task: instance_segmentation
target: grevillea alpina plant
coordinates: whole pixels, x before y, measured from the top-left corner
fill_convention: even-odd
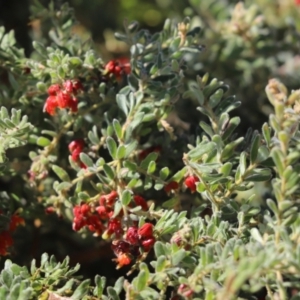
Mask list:
[[[83,41],[73,33],[74,17],[68,5],[63,5],[58,12],[51,4],[48,9],[36,9],[32,17],[51,24],[48,40],[33,42],[35,51],[29,59],[25,57],[23,51],[16,46],[13,34],[0,31],[0,63],[2,70],[0,123],[1,141],[1,176],[5,182],[22,182],[23,193],[2,191],[0,206],[0,256],[11,255],[5,262],[0,275],[0,299],[115,299],[215,299],[219,300],[242,299],[298,299],[300,295],[300,274],[299,153],[300,90],[290,90],[276,78],[266,81],[265,93],[273,110],[268,120],[259,131],[248,130],[245,136],[239,136],[237,129],[242,119],[229,113],[242,105],[235,97],[227,94],[230,86],[202,71],[197,76],[191,66],[201,62],[203,51],[211,51],[200,36],[202,28],[192,27],[188,17],[178,24],[167,19],[161,32],[153,34],[140,28],[137,22],[125,23],[125,33],[116,33],[116,38],[128,44],[130,52],[129,56],[105,62],[90,41]],[[106,286],[106,278],[98,274],[94,281],[76,276],[79,266],[70,264],[69,256],[57,263],[53,255],[43,254],[39,263],[33,259],[29,268],[13,263],[15,253],[19,251],[17,241],[22,240],[28,243],[26,234],[17,236],[15,247],[12,233],[22,229],[20,225],[41,227],[43,214],[55,214],[68,224],[69,234],[93,238],[111,247],[116,269],[128,268],[128,274],[117,279],[113,286]],[[253,46],[263,33],[262,19],[239,3],[221,33],[229,39],[245,42],[245,50],[258,50]],[[180,128],[180,111],[188,103],[192,105],[193,116],[198,115],[196,132]],[[258,189],[258,182],[268,186],[267,196]]]

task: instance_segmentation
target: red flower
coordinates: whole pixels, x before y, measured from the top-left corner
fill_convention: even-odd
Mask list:
[[[172,190],[176,190],[180,187],[179,186],[178,182],[174,181],[171,181],[171,182],[167,184],[164,188],[165,192],[168,193],[172,191]]]
[[[48,89],[48,94],[51,96],[56,96],[59,91],[61,91],[61,88],[59,84],[55,84],[51,85]]]
[[[80,208],[80,213],[83,215],[87,215],[91,210],[90,206],[87,204],[82,204]]]
[[[122,58],[118,58],[117,61],[121,67],[123,72],[126,74],[130,74],[131,72],[131,67],[129,58],[125,57],[120,57]]]
[[[72,159],[74,162],[78,162],[79,160],[80,153],[83,151],[81,149],[78,149],[74,150],[74,151],[71,155]]]
[[[131,263],[131,259],[127,253],[123,253],[121,254],[114,260],[118,262],[117,268],[120,268],[126,265],[129,265]]]
[[[45,213],[47,214],[51,214],[55,212],[55,211],[54,207],[48,207],[45,209]]]
[[[7,250],[11,245],[12,247],[13,242],[12,238],[9,232],[7,231],[2,231],[0,234],[0,255],[4,255],[3,256],[8,254]]]
[[[128,242],[117,240],[119,241],[113,241],[112,243],[112,247],[111,245],[113,252],[114,250],[115,255],[117,256],[121,253],[127,253],[129,252],[131,247],[129,243]]]
[[[62,109],[70,107],[70,105],[72,101],[71,95],[68,93],[60,91],[57,95],[57,99],[58,107]]]
[[[78,99],[75,97],[73,97],[70,102],[69,105],[69,107],[73,113],[79,112],[78,111]]]
[[[48,97],[44,106],[44,111],[45,111],[49,114],[53,116],[55,114],[56,110],[56,109],[58,106],[57,97],[52,95]]]
[[[155,243],[155,238],[153,237],[150,238],[142,241],[142,243],[141,243],[143,248],[145,252],[149,252]]]
[[[101,205],[97,207],[96,210],[99,215],[102,219],[107,219],[108,217],[108,208],[102,205]]]
[[[138,232],[138,228],[136,227],[129,227],[127,230],[126,237],[126,241],[127,241],[131,244],[133,245],[137,245],[139,241]]]
[[[9,227],[8,230],[5,230],[0,233],[0,255],[6,255],[8,254],[7,249],[11,246],[13,245],[13,240],[11,236],[11,232],[15,231],[16,227],[20,225],[24,225],[25,223],[23,218],[16,214],[13,214],[10,219]],[[3,213],[0,209],[0,214],[4,214]]]
[[[73,83],[73,93],[76,94],[79,90],[83,90],[83,86],[81,82],[78,80],[74,80]]]
[[[78,149],[82,150],[83,149],[85,145],[84,140],[80,139],[79,139],[72,141],[68,146],[70,152],[72,153],[76,150]]]
[[[111,191],[110,193],[106,195],[102,195],[99,200],[100,205],[107,206],[105,205],[112,206],[115,202],[115,201],[119,196],[117,192],[115,191]]]
[[[98,236],[102,234],[104,227],[101,221],[100,221],[98,216],[96,215],[91,214],[87,219],[87,222],[88,228],[91,232],[95,232]]]
[[[194,290],[190,289],[190,287],[185,284],[181,284],[179,287],[177,292],[181,295],[187,298],[188,298],[192,297],[194,292],[192,291]]]
[[[71,80],[66,80],[63,84],[63,86],[64,90],[68,93],[72,93],[73,91],[73,84]]]
[[[51,115],[55,115],[55,110],[58,106],[61,109],[69,108],[75,114],[78,110],[78,100],[75,96],[80,88],[82,91],[83,87],[79,80],[72,81],[67,79],[63,84],[63,88],[58,84],[51,85],[48,89],[49,96],[46,101],[44,108],[44,110]]]
[[[295,0],[295,4],[298,5],[300,5],[300,0]]]
[[[122,58],[118,59],[112,60],[107,63],[105,67],[105,71],[109,74],[113,74],[118,80],[124,74],[128,74],[132,71],[131,70],[129,59],[125,58]]]
[[[194,175],[192,176],[188,176],[185,180],[185,185],[193,192],[197,191],[196,190],[196,183],[199,182],[199,178]]]
[[[123,233],[122,225],[121,224],[120,220],[116,219],[110,219],[108,223],[108,227],[107,234],[110,235],[114,233],[115,234],[118,236]]]
[[[147,211],[148,210],[148,206],[146,200],[142,197],[138,195],[136,195],[132,198],[134,198],[134,201],[137,206],[141,206],[144,211]]]
[[[138,229],[138,234],[140,239],[145,239],[154,237],[153,236],[153,224],[149,223],[145,223],[143,226]]]
[[[73,161],[78,163],[79,164],[81,168],[87,168],[87,166],[83,163],[80,160],[80,153],[83,152],[83,149],[85,145],[83,140],[81,139],[77,139],[79,140],[72,141],[68,146]]]
[[[107,196],[106,194],[107,205],[113,205],[115,201],[118,197],[119,196],[117,192],[115,191],[111,191]]]
[[[9,230],[10,232],[15,230],[17,226],[21,225],[25,225],[25,222],[23,218],[16,214],[13,214],[11,217],[9,228]]]

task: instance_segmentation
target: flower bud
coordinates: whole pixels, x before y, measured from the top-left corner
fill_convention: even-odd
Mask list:
[[[140,239],[144,239],[153,237],[153,224],[149,223],[145,223],[143,226],[138,229],[138,234]]]

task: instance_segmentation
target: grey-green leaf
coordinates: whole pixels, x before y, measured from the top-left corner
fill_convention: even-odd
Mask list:
[[[66,182],[70,182],[70,178],[68,174],[65,170],[60,167],[56,165],[54,165],[53,164],[52,169],[61,180]]]

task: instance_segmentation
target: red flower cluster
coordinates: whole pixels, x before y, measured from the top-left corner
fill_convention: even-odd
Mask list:
[[[77,205],[73,208],[74,217],[73,222],[73,230],[78,231],[85,227],[97,235],[102,235],[102,239],[107,239],[113,236],[114,240],[112,243],[112,248],[117,257],[116,259],[119,267],[130,264],[133,257],[138,257],[140,254],[140,246],[144,252],[149,252],[155,242],[155,239],[153,233],[153,225],[150,223],[146,223],[139,228],[137,226],[133,225],[124,232],[122,220],[123,216],[123,211],[122,209],[116,217],[114,214],[114,205],[119,196],[116,191],[112,191],[108,194],[102,195],[99,200],[99,205],[95,207],[85,203]],[[135,194],[134,199],[135,204],[140,206],[145,210],[149,210],[145,199]]]
[[[97,215],[92,212],[92,208],[87,204],[83,204],[79,205],[76,205],[73,209],[74,216],[73,223],[73,230],[78,231],[84,227],[87,226],[90,231],[94,232],[98,235],[101,235],[102,232],[104,227],[100,219]]]
[[[8,230],[5,230],[0,233],[0,255],[6,255],[8,254],[7,249],[13,244],[13,240],[11,236],[11,233],[16,230],[17,226],[25,224],[24,219],[19,216],[20,215],[15,214],[11,216],[11,217]],[[2,213],[4,212],[0,211],[1,214],[4,214]]]
[[[85,144],[83,140],[82,139],[78,139],[71,142],[68,146],[69,150],[71,154],[72,160],[80,165],[81,168],[87,168],[87,166],[83,163],[80,160],[80,153],[83,152],[83,151]]]
[[[162,151],[162,147],[160,146],[152,146],[150,147],[145,149],[140,152],[138,158],[139,156],[139,160],[141,160],[145,159],[148,155],[149,154],[153,152],[161,153],[160,152]]]
[[[51,115],[55,115],[56,109],[64,109],[69,108],[75,114],[78,110],[78,99],[75,97],[79,90],[83,90],[83,87],[80,81],[76,80],[70,81],[72,80],[66,80],[63,85],[55,84],[51,85],[48,89],[48,93],[49,97],[48,97],[44,106],[44,110]]]
[[[107,63],[105,67],[105,70],[107,74],[112,74],[118,79],[119,79],[125,74],[130,74],[131,71],[130,62],[128,58],[121,58],[113,60],[112,60]]]
[[[95,232],[97,236],[98,235],[102,235],[108,237],[112,235],[112,234],[116,234],[116,236],[120,236],[123,232],[122,227],[120,216],[122,216],[122,211],[119,216],[115,218],[112,218],[113,214],[113,207],[118,196],[117,191],[113,191],[106,195],[101,196],[99,202],[100,205],[94,208],[85,203],[80,205],[75,206],[73,209],[74,216],[73,223],[73,230],[78,231],[84,227],[87,227],[91,232]],[[107,220],[107,225],[103,224]]]
[[[194,175],[192,176],[190,176],[186,177],[184,182],[187,187],[188,188],[192,191],[190,192],[195,192],[197,187],[196,188],[196,183],[199,182],[199,178]]]
[[[133,258],[137,257],[141,254],[139,249],[142,248],[144,252],[149,252],[153,246],[156,240],[153,234],[153,225],[150,223],[146,223],[140,227],[132,226],[127,229],[125,237],[125,240],[117,240],[112,243],[112,248],[114,252],[117,257],[115,260],[118,264],[118,268],[122,267],[122,266],[130,264]]]
[[[295,0],[295,4],[300,6],[300,0]]]

